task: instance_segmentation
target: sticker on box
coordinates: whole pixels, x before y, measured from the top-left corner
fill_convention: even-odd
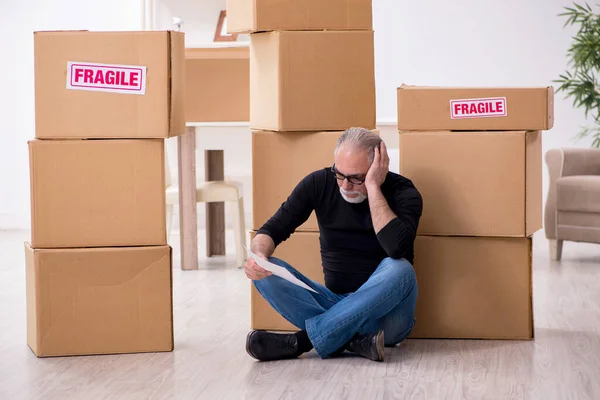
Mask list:
[[[67,64],[67,80],[66,85],[67,89],[75,90],[98,91],[127,94],[131,94],[144,95],[146,87],[146,66],[140,66],[106,64],[68,61]]]
[[[506,99],[505,97],[495,97],[493,98],[484,98],[468,99],[450,100],[451,119],[475,118],[498,117],[502,117],[507,116]]]

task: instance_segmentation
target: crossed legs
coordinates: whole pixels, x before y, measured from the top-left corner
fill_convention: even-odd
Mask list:
[[[305,331],[316,352],[323,358],[330,357],[341,349],[357,335],[364,335],[383,331],[384,342],[385,346],[392,346],[404,340],[410,333],[414,324],[414,313],[418,291],[414,270],[411,264],[404,259],[385,258],[368,280],[354,293],[343,295],[335,294],[324,286],[307,278],[283,260],[271,256],[270,261],[287,269],[299,279],[319,293],[311,292],[273,275],[253,283],[259,292],[271,305],[275,310],[296,327]]]

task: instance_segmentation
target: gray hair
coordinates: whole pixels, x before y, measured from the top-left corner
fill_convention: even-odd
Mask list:
[[[356,127],[351,127],[344,132],[338,139],[337,143],[334,150],[334,157],[337,153],[342,144],[346,144],[355,148],[361,149],[367,152],[369,163],[372,163],[374,159],[374,150],[382,141],[381,137],[373,132],[364,128]]]

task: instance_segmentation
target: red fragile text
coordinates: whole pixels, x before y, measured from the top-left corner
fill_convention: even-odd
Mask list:
[[[145,68],[141,67],[118,66],[101,64],[71,63],[69,69],[67,87],[72,89],[91,90],[113,91],[120,92],[140,92],[145,90]]]
[[[473,118],[499,116],[506,116],[506,98],[490,98],[488,99],[475,99],[453,100],[450,101],[451,111],[451,118],[455,119],[460,118]]]
[[[91,70],[93,69],[75,68],[74,83],[95,84],[121,85],[126,86],[139,86],[140,71],[115,71],[111,70],[105,71],[101,69]]]

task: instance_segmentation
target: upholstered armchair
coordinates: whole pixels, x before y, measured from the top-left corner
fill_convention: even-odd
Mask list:
[[[545,234],[550,241],[550,259],[555,260],[560,260],[562,253],[562,245],[564,240],[581,242],[600,243],[600,149],[584,148],[551,149],[546,153],[545,158],[549,173],[549,188],[544,215]]]

